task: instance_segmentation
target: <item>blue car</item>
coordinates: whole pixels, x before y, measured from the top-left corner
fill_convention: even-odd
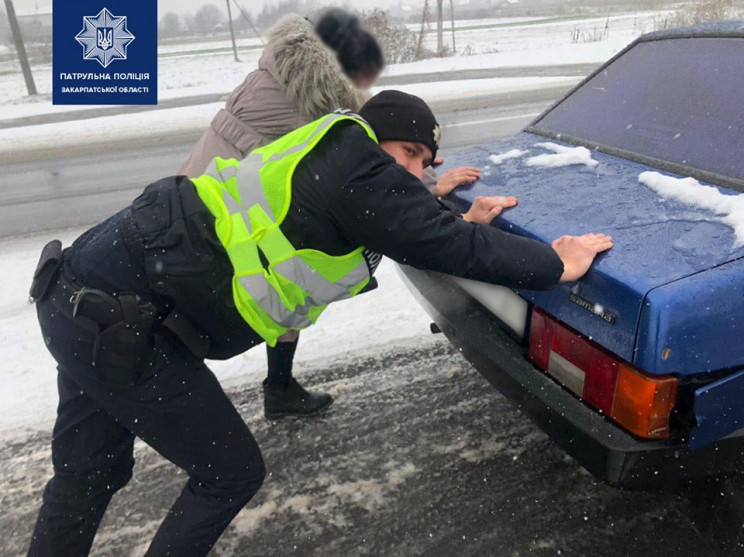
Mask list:
[[[447,166],[477,166],[483,170],[481,179],[450,194],[448,200],[465,212],[477,196],[507,195],[519,197],[519,204],[492,223],[507,231],[549,243],[563,234],[605,233],[613,236],[614,248],[598,258],[584,279],[544,292],[518,291],[401,266],[403,279],[437,325],[487,379],[593,475],[611,485],[628,488],[650,488],[741,469],[744,459],[744,20],[652,33],[641,37],[580,84],[515,137],[450,155]]]

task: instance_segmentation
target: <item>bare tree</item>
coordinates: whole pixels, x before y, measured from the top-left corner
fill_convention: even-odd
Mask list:
[[[192,26],[192,31],[198,34],[205,35],[211,33],[219,26],[225,23],[226,19],[223,13],[218,7],[213,4],[204,4],[199,8],[195,14]]]
[[[160,19],[159,26],[159,36],[162,38],[171,38],[176,37],[182,34],[182,28],[180,16],[173,12],[168,12]]]
[[[275,4],[271,3],[265,4],[262,10],[258,15],[256,19],[256,23],[259,28],[265,29],[276,23],[282,16],[292,13],[296,13],[305,16],[313,15],[318,9],[318,4],[316,0],[283,0]]]

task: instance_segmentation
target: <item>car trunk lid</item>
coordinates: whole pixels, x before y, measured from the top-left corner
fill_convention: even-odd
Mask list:
[[[563,234],[578,235],[590,232],[611,234],[616,247],[599,257],[588,274],[579,282],[560,286],[548,292],[520,291],[522,296],[627,361],[636,362],[636,347],[644,346],[646,357],[641,368],[651,373],[670,373],[669,367],[653,354],[661,348],[652,328],[639,333],[642,312],[649,293],[663,286],[720,266],[744,256],[744,249],[737,245],[733,230],[712,213],[680,202],[667,200],[639,181],[640,174],[654,168],[596,151],[590,155],[598,164],[592,167],[581,164],[549,168],[529,166],[526,161],[533,156],[553,153],[542,144],[551,141],[532,133],[521,133],[513,138],[472,149],[450,156],[446,162],[448,167],[467,165],[481,167],[483,176],[476,183],[456,189],[449,197],[465,211],[477,196],[512,195],[519,198],[519,206],[504,213],[494,224],[507,231],[549,243]],[[676,373],[691,373],[711,370],[711,359],[699,358],[698,366],[685,362]],[[528,152],[522,156],[493,163],[491,156],[511,152]],[[701,327],[711,327],[712,323],[702,322]],[[735,194],[723,188],[719,188],[723,193]],[[692,295],[683,289],[680,295]],[[564,147],[573,147],[553,141]]]

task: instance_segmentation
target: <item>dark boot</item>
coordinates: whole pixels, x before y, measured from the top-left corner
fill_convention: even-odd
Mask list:
[[[274,385],[264,382],[264,409],[266,419],[273,420],[288,416],[310,416],[321,412],[331,406],[333,399],[330,394],[310,392],[305,390],[293,377],[287,385]]]

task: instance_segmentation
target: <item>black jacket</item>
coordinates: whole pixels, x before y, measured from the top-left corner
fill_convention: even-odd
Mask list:
[[[361,127],[353,123],[343,123],[336,126],[297,167],[292,183],[292,200],[289,211],[281,228],[294,246],[319,249],[333,255],[343,254],[361,245],[401,263],[420,268],[488,282],[526,289],[545,289],[556,285],[563,271],[563,264],[553,249],[545,244],[504,232],[497,228],[468,223],[435,199],[420,181],[400,166],[367,136]]]
[[[336,125],[297,167],[293,176],[291,206],[280,228],[296,249],[309,248],[340,256],[362,245],[373,251],[412,266],[488,282],[529,289],[545,289],[557,283],[564,267],[551,247],[489,227],[467,223],[436,200],[421,183],[368,138],[361,126],[347,122]],[[78,238],[68,254],[73,274],[88,268],[83,278],[89,286],[117,291],[142,289],[122,278],[131,275],[131,266],[143,267],[145,288],[170,308],[175,307],[211,337],[210,358],[222,359],[231,357],[260,342],[255,332],[242,320],[234,305],[232,293],[232,266],[214,231],[214,218],[201,201],[192,182],[184,176],[166,178],[148,186],[130,207]],[[93,241],[104,230],[118,230],[134,257],[128,261],[110,254],[111,242]],[[372,272],[379,257],[366,253]],[[92,261],[102,261],[107,265],[87,265]]]

